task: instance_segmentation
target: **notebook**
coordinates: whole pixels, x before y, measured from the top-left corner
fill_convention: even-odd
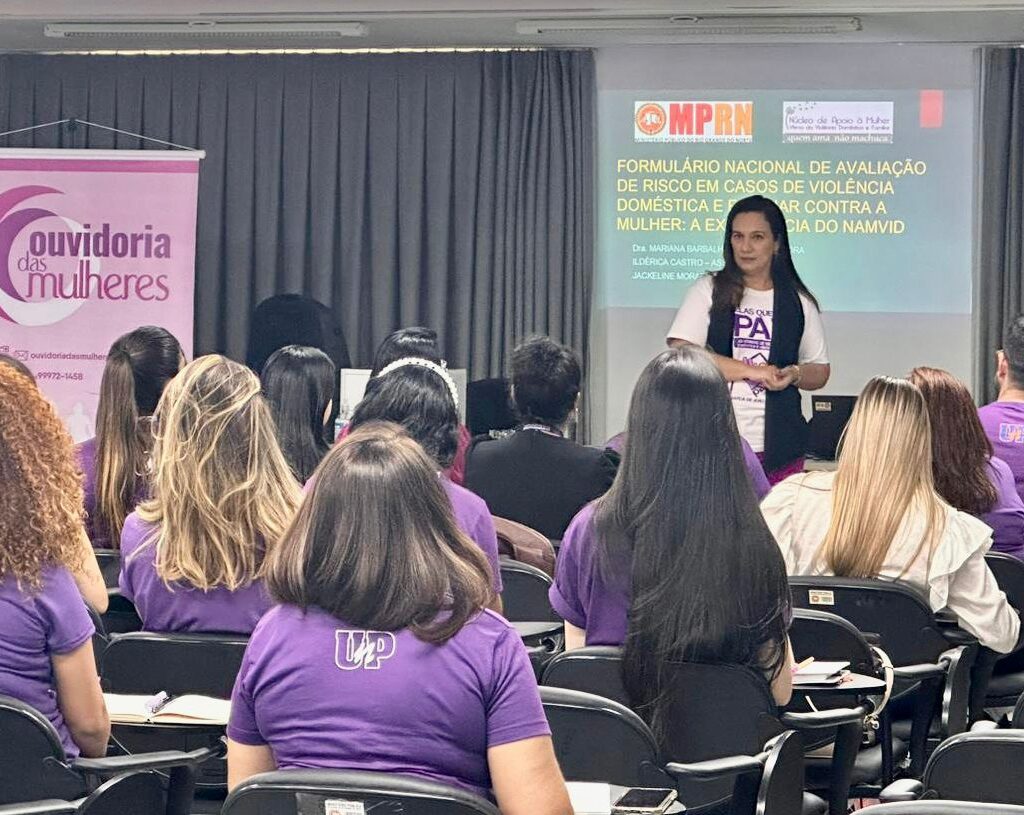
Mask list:
[[[137,695],[104,693],[104,698],[111,721],[115,723],[191,724],[214,725],[227,725],[230,712],[230,700],[222,699],[206,696],[189,694],[173,697],[153,713],[153,696],[142,694]]]
[[[849,661],[815,661],[793,673],[793,685],[822,684],[840,684],[844,675],[848,673]]]

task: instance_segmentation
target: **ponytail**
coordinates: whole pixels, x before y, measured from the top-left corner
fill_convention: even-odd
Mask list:
[[[139,478],[143,475],[151,437],[147,423],[141,423],[135,393],[135,377],[129,352],[116,343],[108,357],[102,378],[96,424],[97,436],[96,511],[95,528],[107,532],[112,548],[119,548],[122,528],[126,517],[133,507]]]

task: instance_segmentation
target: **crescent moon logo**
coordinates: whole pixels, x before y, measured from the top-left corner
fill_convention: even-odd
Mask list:
[[[73,231],[81,231],[81,225],[46,209],[35,207],[15,210],[18,205],[32,198],[42,195],[63,193],[55,188],[38,185],[27,185],[12,188],[0,194],[0,317],[14,323],[27,326],[49,325],[61,321],[84,305],[85,300],[63,300],[55,299],[43,302],[28,302],[14,285],[11,273],[11,252],[17,236],[30,224],[40,219],[50,217],[61,217]]]

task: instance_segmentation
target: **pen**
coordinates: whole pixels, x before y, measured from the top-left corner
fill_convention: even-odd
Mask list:
[[[815,661],[813,657],[808,657],[802,661],[792,666],[792,673],[795,674],[804,668],[808,667],[810,665]]]

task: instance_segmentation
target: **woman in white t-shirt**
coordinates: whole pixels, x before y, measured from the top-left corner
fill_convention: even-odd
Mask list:
[[[947,608],[957,616],[960,626],[978,638],[982,645],[999,653],[1009,653],[1018,641],[1020,622],[983,559],[992,542],[992,530],[975,517],[954,509],[940,498],[933,485],[931,436],[927,408],[919,388],[905,380],[876,376],[863,390],[844,436],[837,471],[797,474],[777,486],[762,502],[762,512],[781,549],[790,575],[835,575],[857,578],[886,578],[902,580],[922,590],[934,612]]]
[[[667,336],[668,345],[692,344],[708,348],[729,385],[739,431],[761,460],[772,485],[803,469],[803,455],[806,444],[806,424],[802,412],[799,390],[816,390],[826,385],[831,371],[818,303],[799,277],[792,260],[785,217],[774,201],[760,195],[738,200],[727,216],[724,244],[724,269],[698,280],[687,293]]]

